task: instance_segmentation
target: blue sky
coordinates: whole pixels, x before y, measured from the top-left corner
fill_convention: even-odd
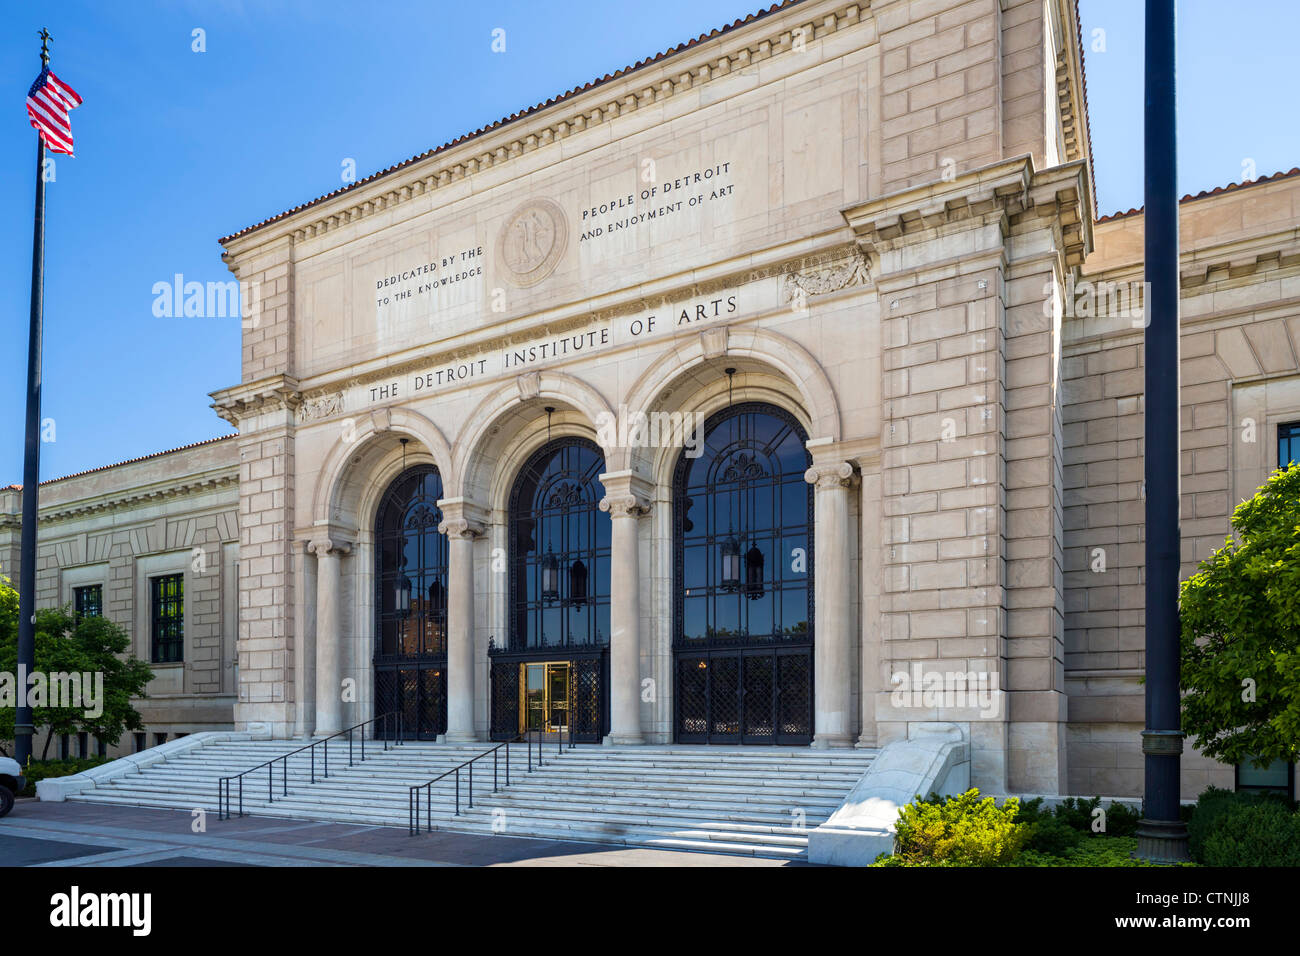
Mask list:
[[[411,0],[201,0],[100,2],[11,6],[0,42],[0,89],[9,90],[8,119],[0,124],[0,215],[6,225],[0,245],[0,485],[21,479],[35,144],[21,101],[39,69],[37,32],[44,24],[53,34],[53,69],[86,100],[73,114],[77,159],[57,158],[56,180],[48,185],[44,417],[54,419],[54,441],[42,445],[41,478],[54,477],[230,432],[208,407],[207,392],[239,381],[239,333],[236,319],[155,319],[151,288],[181,272],[188,281],[228,280],[215,239],[340,186],[342,163],[352,158],[361,177],[754,11],[758,0],[696,0],[449,3]],[[1228,7],[1216,0],[1182,0],[1180,7],[1180,184],[1184,193],[1240,180],[1250,161],[1260,176],[1300,164],[1290,56],[1300,28],[1300,3],[1260,0]],[[1082,0],[1099,213],[1126,209],[1142,202],[1142,4],[1137,0]],[[506,53],[491,52],[492,30],[505,29]],[[206,52],[192,51],[194,29],[205,30]]]

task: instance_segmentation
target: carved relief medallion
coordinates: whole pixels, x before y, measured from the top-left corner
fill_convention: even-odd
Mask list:
[[[498,237],[497,254],[504,276],[518,287],[529,287],[545,279],[557,266],[567,246],[568,224],[561,208],[554,202],[544,199],[532,199],[519,206],[506,220]]]

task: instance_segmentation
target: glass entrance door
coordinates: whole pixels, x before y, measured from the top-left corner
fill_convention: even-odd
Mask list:
[[[520,663],[521,704],[520,709],[520,731],[541,731],[545,733],[557,733],[567,731],[569,726],[569,674],[570,666],[568,662]]]

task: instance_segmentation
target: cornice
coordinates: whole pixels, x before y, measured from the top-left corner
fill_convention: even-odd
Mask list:
[[[108,494],[63,505],[53,505],[40,511],[39,520],[40,525],[84,518],[89,516],[128,509],[191,495],[206,493],[238,485],[239,479],[238,469],[188,476],[182,480],[139,487],[117,494]],[[0,515],[0,525],[4,521]]]
[[[1036,172],[1031,158],[1026,156],[996,163],[952,178],[907,189],[841,210],[865,252],[875,260],[884,252],[931,238],[950,227],[1005,222],[1009,231],[1050,219],[1059,225],[1061,250],[1067,265],[1079,265],[1092,247],[1092,219],[1085,205],[1088,194],[1087,165],[1081,160]]]
[[[295,411],[302,401],[297,381],[290,376],[278,375],[272,377],[241,384],[209,393],[213,401],[211,406],[221,418],[238,428],[241,421],[269,411]]]
[[[1181,253],[1179,266],[1180,286],[1184,297],[1193,289],[1194,294],[1203,294],[1202,286],[1236,282],[1279,270],[1291,269],[1300,264],[1300,226],[1196,248]],[[1093,272],[1083,271],[1081,276],[1090,281],[1142,280],[1144,272],[1144,262],[1139,258]]]
[[[642,68],[561,99],[535,113],[436,150],[432,155],[389,171],[224,238],[228,264],[245,251],[287,234],[301,242],[393,209],[406,202],[503,165],[620,117],[662,104],[674,96],[697,89],[723,77],[775,57],[789,54],[796,43],[796,31],[802,30],[801,43],[820,40],[842,28],[861,22],[871,0],[833,6],[819,17],[812,6],[797,5],[660,61],[645,65],[656,72],[644,73]]]

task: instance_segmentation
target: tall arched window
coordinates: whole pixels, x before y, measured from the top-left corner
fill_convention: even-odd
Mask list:
[[[602,451],[593,442],[574,436],[548,442],[528,459],[514,482],[508,504],[509,580],[507,632],[491,645],[491,727],[493,739],[510,740],[525,732],[567,733],[579,741],[597,741],[608,731],[607,678],[610,631],[610,517],[597,509],[604,490],[598,479],[605,466]]]
[[[375,608],[376,612],[374,660],[376,714],[401,711],[406,735],[428,739],[446,732],[447,539],[438,529],[442,516],[437,503],[444,493],[437,468],[423,464],[404,471],[390,486],[380,502],[376,522]]]
[[[610,521],[597,507],[604,491],[597,478],[604,468],[604,457],[596,444],[577,437],[554,440],[530,457],[513,486],[509,508],[509,530],[511,549],[511,631],[509,637],[511,649],[537,649],[607,644],[609,639]]]
[[[676,738],[683,742],[808,744],[812,737],[813,551],[812,489],[803,478],[810,461],[804,431],[789,413],[764,403],[742,403],[709,417],[696,458],[684,451],[674,474],[674,622]]]

